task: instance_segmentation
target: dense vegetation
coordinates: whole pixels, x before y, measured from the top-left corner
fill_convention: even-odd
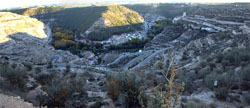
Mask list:
[[[184,72],[180,74],[179,80],[180,78],[184,83],[185,81],[185,87],[187,92],[193,92],[195,89],[197,85],[193,85],[193,81],[199,79],[205,79],[203,83],[198,85],[200,86],[201,85],[214,91],[215,91],[216,97],[219,99],[225,100],[228,96],[229,91],[233,90],[237,90],[239,89],[243,91],[246,90],[250,90],[249,82],[250,80],[250,70],[249,66],[250,60],[249,51],[245,49],[233,49],[229,51],[224,53],[218,53],[216,56],[208,57],[208,59],[200,63],[200,65],[195,68],[195,74],[188,74]],[[215,80],[217,83],[217,85],[215,85]]]
[[[141,24],[134,24],[132,25],[126,26],[110,27],[106,28],[102,28],[99,30],[92,32],[89,34],[88,34],[87,38],[94,41],[100,41],[108,39],[113,35],[119,35],[123,33],[133,32],[137,30],[140,30],[141,28]]]
[[[58,70],[46,70],[46,72],[42,71],[42,69],[38,67],[34,69],[33,70],[32,65],[26,66],[23,66],[19,64],[10,64],[6,60],[5,63],[0,63],[0,77],[1,75],[0,84],[1,84],[0,88],[0,92],[12,95],[16,95],[20,96],[24,99],[28,99],[27,94],[30,90],[34,90],[38,85],[41,85],[42,89],[39,89],[43,91],[43,92],[36,93],[36,95],[33,94],[35,98],[34,100],[29,100],[36,103],[33,103],[38,106],[46,106],[50,108],[55,107],[78,108],[86,107],[86,100],[88,99],[87,95],[85,91],[85,81],[86,76],[85,74],[81,75],[69,74],[71,72],[66,69],[65,74],[61,75],[62,73],[58,73]],[[31,80],[28,78],[33,78],[36,79],[31,81]],[[27,63],[24,63],[24,65],[27,65]],[[31,66],[31,71],[30,69]]]
[[[144,74],[140,72],[125,72],[114,75],[113,75],[109,77],[108,76],[107,87],[108,94],[117,106],[120,106],[124,108],[145,108],[143,107],[150,108],[171,108],[172,104],[174,106],[178,104],[178,100],[179,96],[183,90],[183,86],[182,84],[174,83],[175,81],[175,76],[176,72],[174,67],[172,67],[171,71],[168,77],[167,76],[163,78],[164,77],[158,78],[156,74]],[[154,87],[148,91],[148,86],[149,87]],[[169,72],[163,72],[163,75]]]
[[[91,51],[95,53],[102,52],[103,50],[103,46],[102,44],[97,42],[98,43],[93,43],[89,42],[91,43],[76,42],[74,39],[74,32],[71,30],[69,30],[61,28],[56,28],[52,30],[53,34],[54,34],[53,38],[52,45],[57,49],[67,50],[74,54],[79,55],[80,55],[81,52],[86,51]]]
[[[161,33],[167,25],[167,22],[169,25],[169,21],[163,20],[158,20],[160,21],[156,21],[156,24],[152,26],[151,31],[147,33],[150,39],[153,39],[156,35]]]
[[[43,15],[39,15],[35,16],[37,18],[42,20],[47,19],[47,20],[52,18],[55,19],[52,23],[51,21],[50,23],[53,28],[58,27],[60,27],[66,29],[74,30],[79,33],[81,33],[85,32],[88,28],[92,26],[92,24],[100,18],[102,13],[103,12],[107,9],[105,6],[102,6],[98,7],[86,7],[68,8],[64,10],[53,13],[51,13]]]
[[[109,50],[116,50],[131,49],[139,49],[143,48],[146,43],[149,42],[149,39],[143,40],[135,38],[132,39],[126,42],[119,45],[111,45],[109,46]]]

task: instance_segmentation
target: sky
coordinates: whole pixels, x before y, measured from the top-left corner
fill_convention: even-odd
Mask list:
[[[213,2],[218,3],[227,2],[250,2],[250,0],[0,0],[0,9],[10,8],[17,7],[33,6],[38,5],[56,4],[65,3],[84,3],[97,2],[101,2],[112,1],[110,2],[124,1],[129,2],[127,1],[131,1],[148,2],[146,3],[151,2],[155,3],[158,2]]]

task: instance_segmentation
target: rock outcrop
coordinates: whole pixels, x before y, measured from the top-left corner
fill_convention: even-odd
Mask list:
[[[55,50],[52,46],[47,43],[49,39],[45,32],[46,31],[46,26],[41,22],[34,18],[32,18],[25,16],[20,15],[7,12],[1,12],[0,15],[0,28],[1,26],[0,33],[0,58],[4,56],[4,57],[8,57],[9,59],[21,62],[30,62],[36,64],[43,64],[48,63],[48,58],[55,56],[59,56],[60,58],[58,62],[59,63],[65,63],[69,61],[77,59],[78,57],[73,55],[70,53],[66,51],[59,51]]]
[[[0,43],[5,42],[10,40],[10,38],[6,36],[8,36],[17,33],[26,33],[31,35],[37,38],[39,38],[43,39],[47,38],[47,36],[44,30],[45,28],[44,24],[36,19],[35,18],[31,18],[27,16],[24,16],[8,12],[0,12]]]

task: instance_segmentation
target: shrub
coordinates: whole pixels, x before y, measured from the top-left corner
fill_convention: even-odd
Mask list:
[[[32,65],[28,63],[24,63],[24,66],[28,69],[26,70],[31,71],[32,69]]]
[[[214,87],[214,82],[219,79],[217,77],[219,76],[215,73],[213,72],[209,74],[205,77],[204,81],[205,79],[205,86],[211,89],[215,88]]]
[[[228,89],[224,87],[220,88],[215,89],[215,94],[217,99],[226,100],[226,98],[228,95]]]
[[[244,96],[245,101],[249,104],[250,104],[250,95],[248,94]]]
[[[69,73],[71,69],[71,65],[67,64],[66,67],[66,68],[65,72],[68,73]]]
[[[11,68],[15,69],[17,66],[17,64],[13,64],[12,63]]]
[[[42,88],[47,94],[41,94],[37,96],[37,98],[39,101],[41,106],[43,106],[45,105],[49,107],[67,107],[78,108],[87,107],[85,106],[86,102],[86,94],[84,88],[85,82],[86,81],[79,78],[75,78],[68,80],[66,80],[58,78],[53,78],[49,83],[44,85]]]
[[[35,70],[36,73],[40,73],[42,71],[40,67],[36,67]]]
[[[184,73],[186,72],[182,72],[178,75],[178,79],[179,79],[181,83],[184,83],[184,86],[185,92],[192,93],[194,89],[192,85],[192,83],[193,79],[191,77],[193,76],[188,76]]]
[[[213,70],[216,66],[216,64],[212,62],[211,63],[210,61],[209,66],[211,70],[212,72]]]
[[[220,33],[219,35],[219,39],[222,40],[230,36],[228,36],[228,35],[224,33]]]
[[[185,103],[183,106],[183,108],[203,108],[203,104],[202,103],[188,102],[189,103]]]
[[[172,67],[171,70],[170,78],[166,78],[165,80],[168,80],[168,83],[164,84],[160,84],[156,87],[154,87],[150,93],[152,95],[148,95],[147,99],[146,97],[147,107],[152,108],[171,108],[171,107],[175,108],[179,103],[179,97],[181,93],[184,90],[183,86],[183,82],[182,84],[174,83],[175,81],[176,71],[174,67]],[[143,106],[141,107],[144,107],[142,103],[139,103]],[[142,102],[141,100],[140,102]]]
[[[163,63],[162,62],[158,62],[157,65],[157,66],[159,69],[163,69]]]
[[[19,68],[15,69],[10,68],[8,65],[3,65],[1,66],[0,67],[0,73],[2,77],[3,77],[12,84],[12,86],[21,90],[24,91],[26,90],[26,84],[28,81],[28,76],[27,72],[22,69]]]
[[[216,59],[218,63],[222,62],[223,58],[223,54],[221,53],[220,53],[216,55]]]
[[[51,72],[47,73],[39,73],[35,78],[39,84],[44,85],[49,84],[47,83],[51,82],[52,79],[56,77],[56,76],[55,72]]]
[[[139,89],[143,84],[143,79],[139,76],[137,74],[124,72],[125,73],[120,73],[119,75],[115,75],[115,76],[108,79],[107,84],[107,88],[108,94],[114,101],[118,100],[123,101],[118,103],[122,104],[123,104],[123,106],[127,108],[136,107],[140,106],[139,102],[138,97],[140,93]]]
[[[250,65],[247,65],[241,72],[241,79],[243,80],[250,81]]]
[[[47,66],[47,69],[49,69],[53,68],[53,65],[51,61],[50,61]]]

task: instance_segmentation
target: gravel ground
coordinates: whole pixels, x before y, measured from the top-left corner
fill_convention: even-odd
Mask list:
[[[23,102],[25,101],[17,97],[9,96],[2,94],[0,94],[0,108],[36,108],[38,107],[34,107],[31,103],[25,102]]]

